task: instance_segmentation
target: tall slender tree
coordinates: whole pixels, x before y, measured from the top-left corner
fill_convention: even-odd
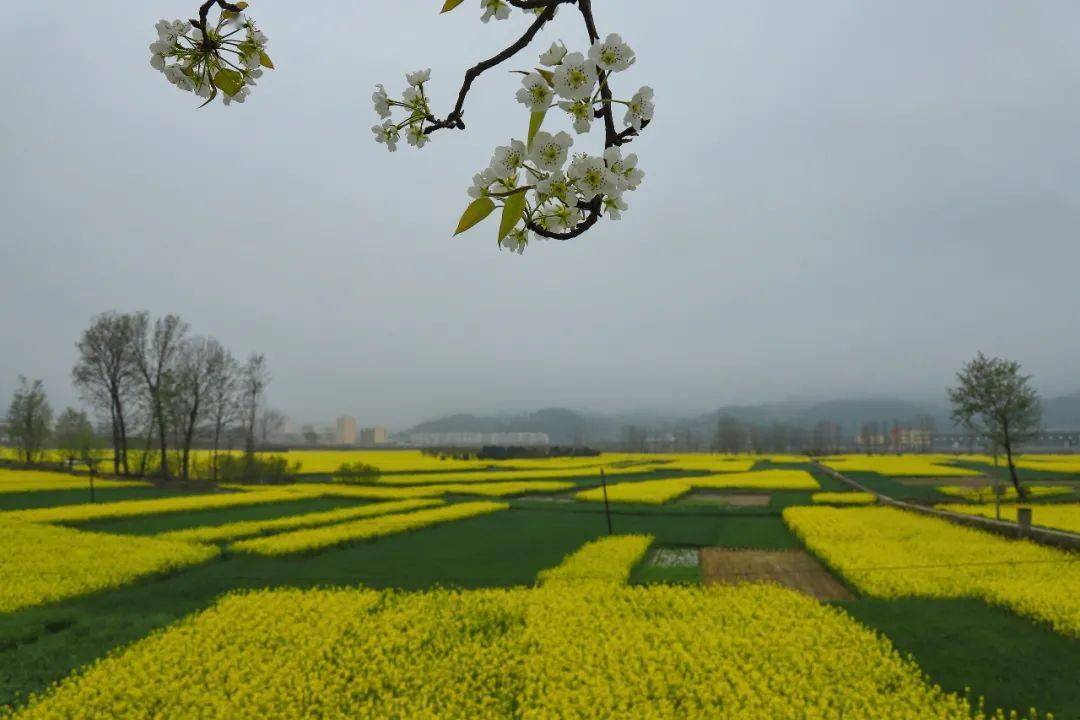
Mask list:
[[[1030,382],[1031,376],[1022,374],[1021,365],[1017,362],[1001,358],[987,358],[980,351],[975,358],[964,366],[957,375],[957,386],[948,390],[952,406],[952,420],[986,441],[988,445],[998,447],[1005,452],[1012,483],[1019,497],[1026,498],[1026,491],[1021,485],[1015,467],[1014,456],[1019,446],[1035,437],[1039,430],[1042,417],[1041,400]]]
[[[170,314],[156,320],[151,327],[148,313],[144,311],[137,314],[134,321],[135,343],[135,363],[144,384],[146,397],[157,434],[160,454],[160,474],[167,480],[170,476],[168,453],[169,416],[168,410],[170,395],[174,387],[177,359],[189,326],[179,316]]]
[[[108,418],[111,426],[114,474],[131,475],[128,458],[128,431],[130,407],[138,389],[139,377],[135,359],[135,333],[137,316],[108,311],[93,318],[90,327],[85,330],[77,344],[79,356],[72,372],[74,383],[86,401]]]
[[[8,412],[7,419],[9,439],[15,447],[20,462],[27,465],[32,465],[40,461],[44,454],[45,443],[51,431],[53,413],[40,379],[29,382],[25,376],[19,376],[19,385],[14,394]]]

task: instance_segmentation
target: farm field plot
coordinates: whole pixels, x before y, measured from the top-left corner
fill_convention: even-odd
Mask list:
[[[962,485],[949,485],[936,488],[939,492],[973,502],[984,503],[993,501],[998,491],[993,486],[985,485],[973,487]],[[1021,484],[1030,499],[1055,498],[1074,495],[1074,490],[1067,486],[1051,486],[1025,485]],[[1013,502],[1017,501],[1019,496],[1013,487],[1004,486],[1000,488],[1001,500]]]
[[[1080,503],[1055,503],[1053,504],[1041,504],[1032,506],[1032,524],[1049,528],[1062,530],[1080,534]],[[977,505],[963,504],[943,504],[936,507],[954,512],[971,514],[991,518],[996,518],[996,508],[994,503]],[[1001,519],[1017,522],[1017,505],[1002,504],[1001,509]],[[1080,565],[1080,558],[1076,561]]]
[[[218,555],[216,549],[163,540],[123,538],[13,520],[0,516],[0,547],[4,547],[4,556],[0,561],[0,613],[92,592],[114,588],[148,575],[167,572],[205,561]]]
[[[264,714],[298,712],[301,717],[372,712],[425,717],[419,701],[437,718],[466,712],[475,717],[537,717],[632,717],[640,694],[662,698],[660,717],[715,717],[718,707],[744,717],[799,717],[782,711],[826,701],[837,719],[862,708],[881,717],[925,718],[913,708],[939,708],[938,717],[979,718],[963,688],[987,695],[990,707],[1079,711],[1080,701],[1059,676],[1032,693],[1035,672],[1045,673],[1046,663],[1018,669],[1015,684],[1002,688],[982,666],[1015,652],[1021,640],[1002,636],[945,660],[932,635],[895,650],[891,643],[914,635],[888,614],[869,612],[866,626],[846,606],[873,608],[876,601],[859,596],[856,582],[843,585],[805,554],[781,515],[780,508],[814,509],[811,490],[721,490],[732,497],[763,495],[769,506],[616,503],[608,520],[601,503],[542,502],[536,485],[554,482],[554,494],[583,488],[576,482],[534,480],[515,483],[446,483],[396,486],[308,483],[166,499],[183,501],[133,511],[101,503],[32,514],[0,513],[0,521],[69,534],[83,542],[159,542],[210,553],[204,560],[0,612],[0,709],[29,717],[113,715],[120,706],[150,698],[169,717],[246,717],[229,699],[246,693]],[[816,581],[840,586],[836,608],[776,587],[744,582],[769,578],[760,567],[728,562],[723,587],[701,587],[715,572],[695,562],[700,553],[762,560],[790,579],[808,568],[768,559],[802,557],[816,567]],[[265,654],[286,642],[275,667],[292,678],[270,688],[256,671],[213,675],[209,667],[192,671],[178,655],[173,669],[159,668],[182,646],[190,658],[206,656],[239,668],[271,662]],[[1016,614],[1004,613],[1019,624],[1026,652],[1066,665],[1080,656],[1054,641],[1077,641]],[[331,679],[314,698],[315,680],[347,674],[360,655],[387,652],[364,665],[366,682],[386,692],[358,696]],[[803,655],[825,661],[834,657],[861,657],[886,669],[882,686],[865,670],[847,669],[829,676],[794,659]],[[529,496],[498,502],[481,500],[465,491],[491,485],[529,486]],[[251,617],[220,617],[234,632],[202,637],[212,627],[201,622],[237,601]],[[771,480],[834,489],[823,475],[786,469]],[[288,624],[337,628],[327,638],[294,643]],[[739,472],[611,483],[614,487],[737,476]],[[738,678],[753,671],[772,689],[748,699]],[[471,698],[451,691],[447,677],[490,690]],[[175,698],[176,679],[187,674],[201,694]],[[410,667],[404,657],[415,657],[418,676],[383,676],[383,668]],[[237,498],[272,493],[275,501],[216,505],[219,498]],[[104,672],[133,678],[95,693]],[[557,660],[567,656],[597,672],[571,671]],[[161,671],[164,685],[143,690],[144,678]],[[132,675],[122,663],[149,663]],[[398,605],[413,608],[407,617],[391,610]],[[345,615],[312,621],[320,611]],[[441,635],[416,644],[428,629]],[[605,623],[616,623],[621,633],[604,632]],[[778,627],[805,634],[788,638]],[[698,639],[701,631],[726,637]],[[312,647],[334,648],[315,657]]]
[[[88,490],[90,480],[86,477],[56,472],[25,470],[13,470],[6,468],[0,468],[0,494],[76,490]],[[95,488],[105,489],[126,488],[143,488],[150,487],[149,483],[137,481],[125,481],[96,478],[94,482]]]
[[[622,482],[609,485],[605,491],[610,502],[627,503],[662,504],[678,498],[694,489],[713,489],[781,490],[804,491],[821,489],[818,481],[808,472],[801,470],[763,470],[751,472],[738,472],[639,482]],[[575,498],[586,501],[604,501],[604,488],[593,488],[576,493]]]
[[[783,510],[784,519],[811,551],[836,570],[854,586],[873,596],[885,598],[926,597],[953,598],[976,597],[1049,624],[1064,635],[1080,639],[1080,565],[1073,554],[1025,541],[1010,540],[978,530],[888,507],[845,509],[822,507],[794,507]]]
[[[873,456],[851,455],[824,458],[821,463],[840,472],[871,472],[890,477],[900,477],[904,476],[951,477],[979,476],[981,472],[973,469],[951,465],[947,456],[906,455],[902,456],[879,455]]]
[[[611,581],[576,580],[575,565],[604,566],[602,555],[585,550],[551,573],[540,589],[425,592],[387,595],[367,590],[275,590],[235,595],[100,662],[31,700],[16,718],[117,716],[130,707],[153,706],[160,715],[176,718],[317,717],[467,717],[471,718],[618,717],[632,715],[644,697],[650,698],[651,716],[663,718],[784,718],[809,705],[821,708],[820,718],[978,718],[967,701],[932,685],[884,640],[843,614],[797,593],[766,585],[706,589],[673,587],[619,588],[616,582],[643,542],[631,540],[630,552],[613,559]],[[739,677],[757,677],[756,692],[747,692]],[[597,618],[606,618],[621,631],[613,634]]]

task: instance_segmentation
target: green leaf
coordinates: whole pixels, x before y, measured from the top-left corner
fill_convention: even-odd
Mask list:
[[[221,69],[213,76],[213,84],[231,97],[240,91],[244,84],[243,76],[239,72],[229,69]]]
[[[440,13],[445,13],[450,11],[454,9],[464,1],[462,0],[445,0],[444,4]]]
[[[268,55],[264,51],[260,51],[259,55],[260,57],[260,64],[264,67],[270,69],[274,69],[274,65]]]
[[[514,228],[522,217],[525,203],[525,192],[523,191],[506,197],[501,220],[498,239],[501,240]]]
[[[469,229],[487,217],[496,207],[494,202],[488,197],[481,197],[472,202],[467,208],[461,217],[454,235],[456,236]]]
[[[527,145],[530,149],[534,138],[542,124],[546,114],[546,110],[533,112],[530,117],[530,121],[527,139]]]
[[[543,77],[550,87],[554,88],[554,76],[552,72],[548,70],[541,68],[536,68],[536,71]]]

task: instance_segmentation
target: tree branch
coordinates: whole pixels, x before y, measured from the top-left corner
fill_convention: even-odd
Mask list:
[[[200,29],[203,35],[203,45],[210,48],[214,43],[210,40],[207,28],[207,18],[210,8],[215,4],[219,5],[222,9],[237,13],[243,12],[241,8],[237,5],[221,0],[207,0],[199,7],[199,21],[191,20],[192,25]]]
[[[528,46],[542,27],[553,18],[559,4],[576,2],[578,0],[511,0],[511,4],[518,8],[533,9],[544,8],[537,18],[521,37],[511,45],[493,57],[481,62],[467,70],[454,108],[443,120],[433,119],[431,125],[424,129],[424,133],[429,134],[439,129],[448,128],[464,129],[462,118],[466,97],[474,80],[485,71],[500,64]]]
[[[587,217],[570,230],[565,232],[553,232],[536,224],[530,220],[526,222],[526,227],[538,235],[549,239],[562,240],[568,240],[578,237],[592,227],[599,219],[602,206],[602,196],[598,195],[581,207],[589,210]]]

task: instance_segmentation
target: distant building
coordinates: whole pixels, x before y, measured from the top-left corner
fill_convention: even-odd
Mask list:
[[[361,430],[360,437],[360,444],[366,446],[371,446],[385,444],[388,438],[388,434],[386,428],[381,426],[374,426],[376,427],[365,428]]]
[[[341,445],[352,445],[356,443],[357,439],[357,423],[355,418],[350,416],[339,416],[336,421],[336,427],[334,435],[334,444]]]
[[[550,445],[549,436],[545,433],[531,432],[508,432],[486,433],[460,432],[445,432],[441,433],[412,433],[409,438],[412,445],[419,447],[467,447],[480,448],[484,446],[545,446]]]

